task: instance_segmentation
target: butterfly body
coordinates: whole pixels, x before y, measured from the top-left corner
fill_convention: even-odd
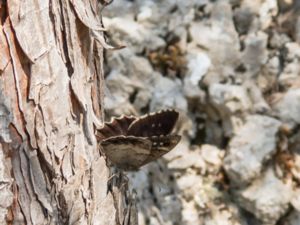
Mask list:
[[[165,110],[146,115],[139,118],[125,116],[113,119],[111,122],[105,124],[103,128],[98,131],[97,135],[100,140],[101,148],[106,157],[112,164],[121,169],[127,171],[136,171],[142,166],[157,159],[172,150],[178,143],[181,137],[178,135],[171,134],[172,131],[177,121],[179,113],[174,110]]]

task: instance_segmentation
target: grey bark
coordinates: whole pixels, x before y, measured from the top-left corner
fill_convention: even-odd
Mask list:
[[[10,0],[0,3],[1,24],[0,41],[0,163],[0,224],[125,224],[124,213],[131,201],[123,201],[127,190],[125,185],[113,185],[108,189],[109,172],[104,159],[99,152],[99,147],[93,131],[100,127],[104,119],[103,112],[103,48],[113,48],[105,43],[101,14],[103,7],[97,0],[84,1],[36,0]]]

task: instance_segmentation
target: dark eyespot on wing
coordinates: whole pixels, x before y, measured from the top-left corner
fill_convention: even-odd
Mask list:
[[[173,110],[163,110],[156,113],[146,115],[136,120],[129,126],[127,135],[133,136],[148,137],[155,136],[166,135],[170,134],[174,127],[177,121],[179,114],[177,111]]]
[[[181,139],[181,136],[179,135],[167,135],[169,136],[157,137],[151,137],[150,139],[152,143],[151,152],[150,154],[144,163],[145,164],[146,164],[159,158],[170,151],[178,144]]]
[[[149,139],[145,138],[129,136],[118,136],[109,138],[101,142],[102,151],[103,151],[106,157],[112,164],[121,169],[129,171],[134,170],[138,170],[142,166],[143,166],[145,161],[148,157],[150,155],[152,142]]]

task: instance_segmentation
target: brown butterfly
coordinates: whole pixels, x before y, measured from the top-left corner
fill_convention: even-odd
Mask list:
[[[179,114],[177,111],[168,109],[169,110],[164,110],[154,113],[148,114],[138,118],[133,116],[123,116],[119,118],[115,118],[110,122],[105,123],[104,127],[97,131],[97,136],[100,141],[102,150],[108,160],[115,166],[120,169],[127,171],[136,171],[142,166],[157,159],[170,151],[179,143],[181,136],[172,134],[171,133],[177,121]]]

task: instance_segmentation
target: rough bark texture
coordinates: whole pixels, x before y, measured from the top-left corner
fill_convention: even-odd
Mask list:
[[[0,37],[0,191],[0,224],[12,223],[23,224],[121,224],[123,220],[123,205],[127,203],[121,201],[127,186],[113,185],[109,190],[107,184],[109,173],[105,161],[100,155],[94,133],[94,129],[102,126],[103,116],[103,47],[110,47],[105,44],[101,16],[101,12],[104,6],[93,0],[66,1],[54,0],[10,0],[6,2],[0,1],[1,28]],[[129,208],[133,205],[132,201],[128,201]],[[124,192],[118,191],[120,186]]]

